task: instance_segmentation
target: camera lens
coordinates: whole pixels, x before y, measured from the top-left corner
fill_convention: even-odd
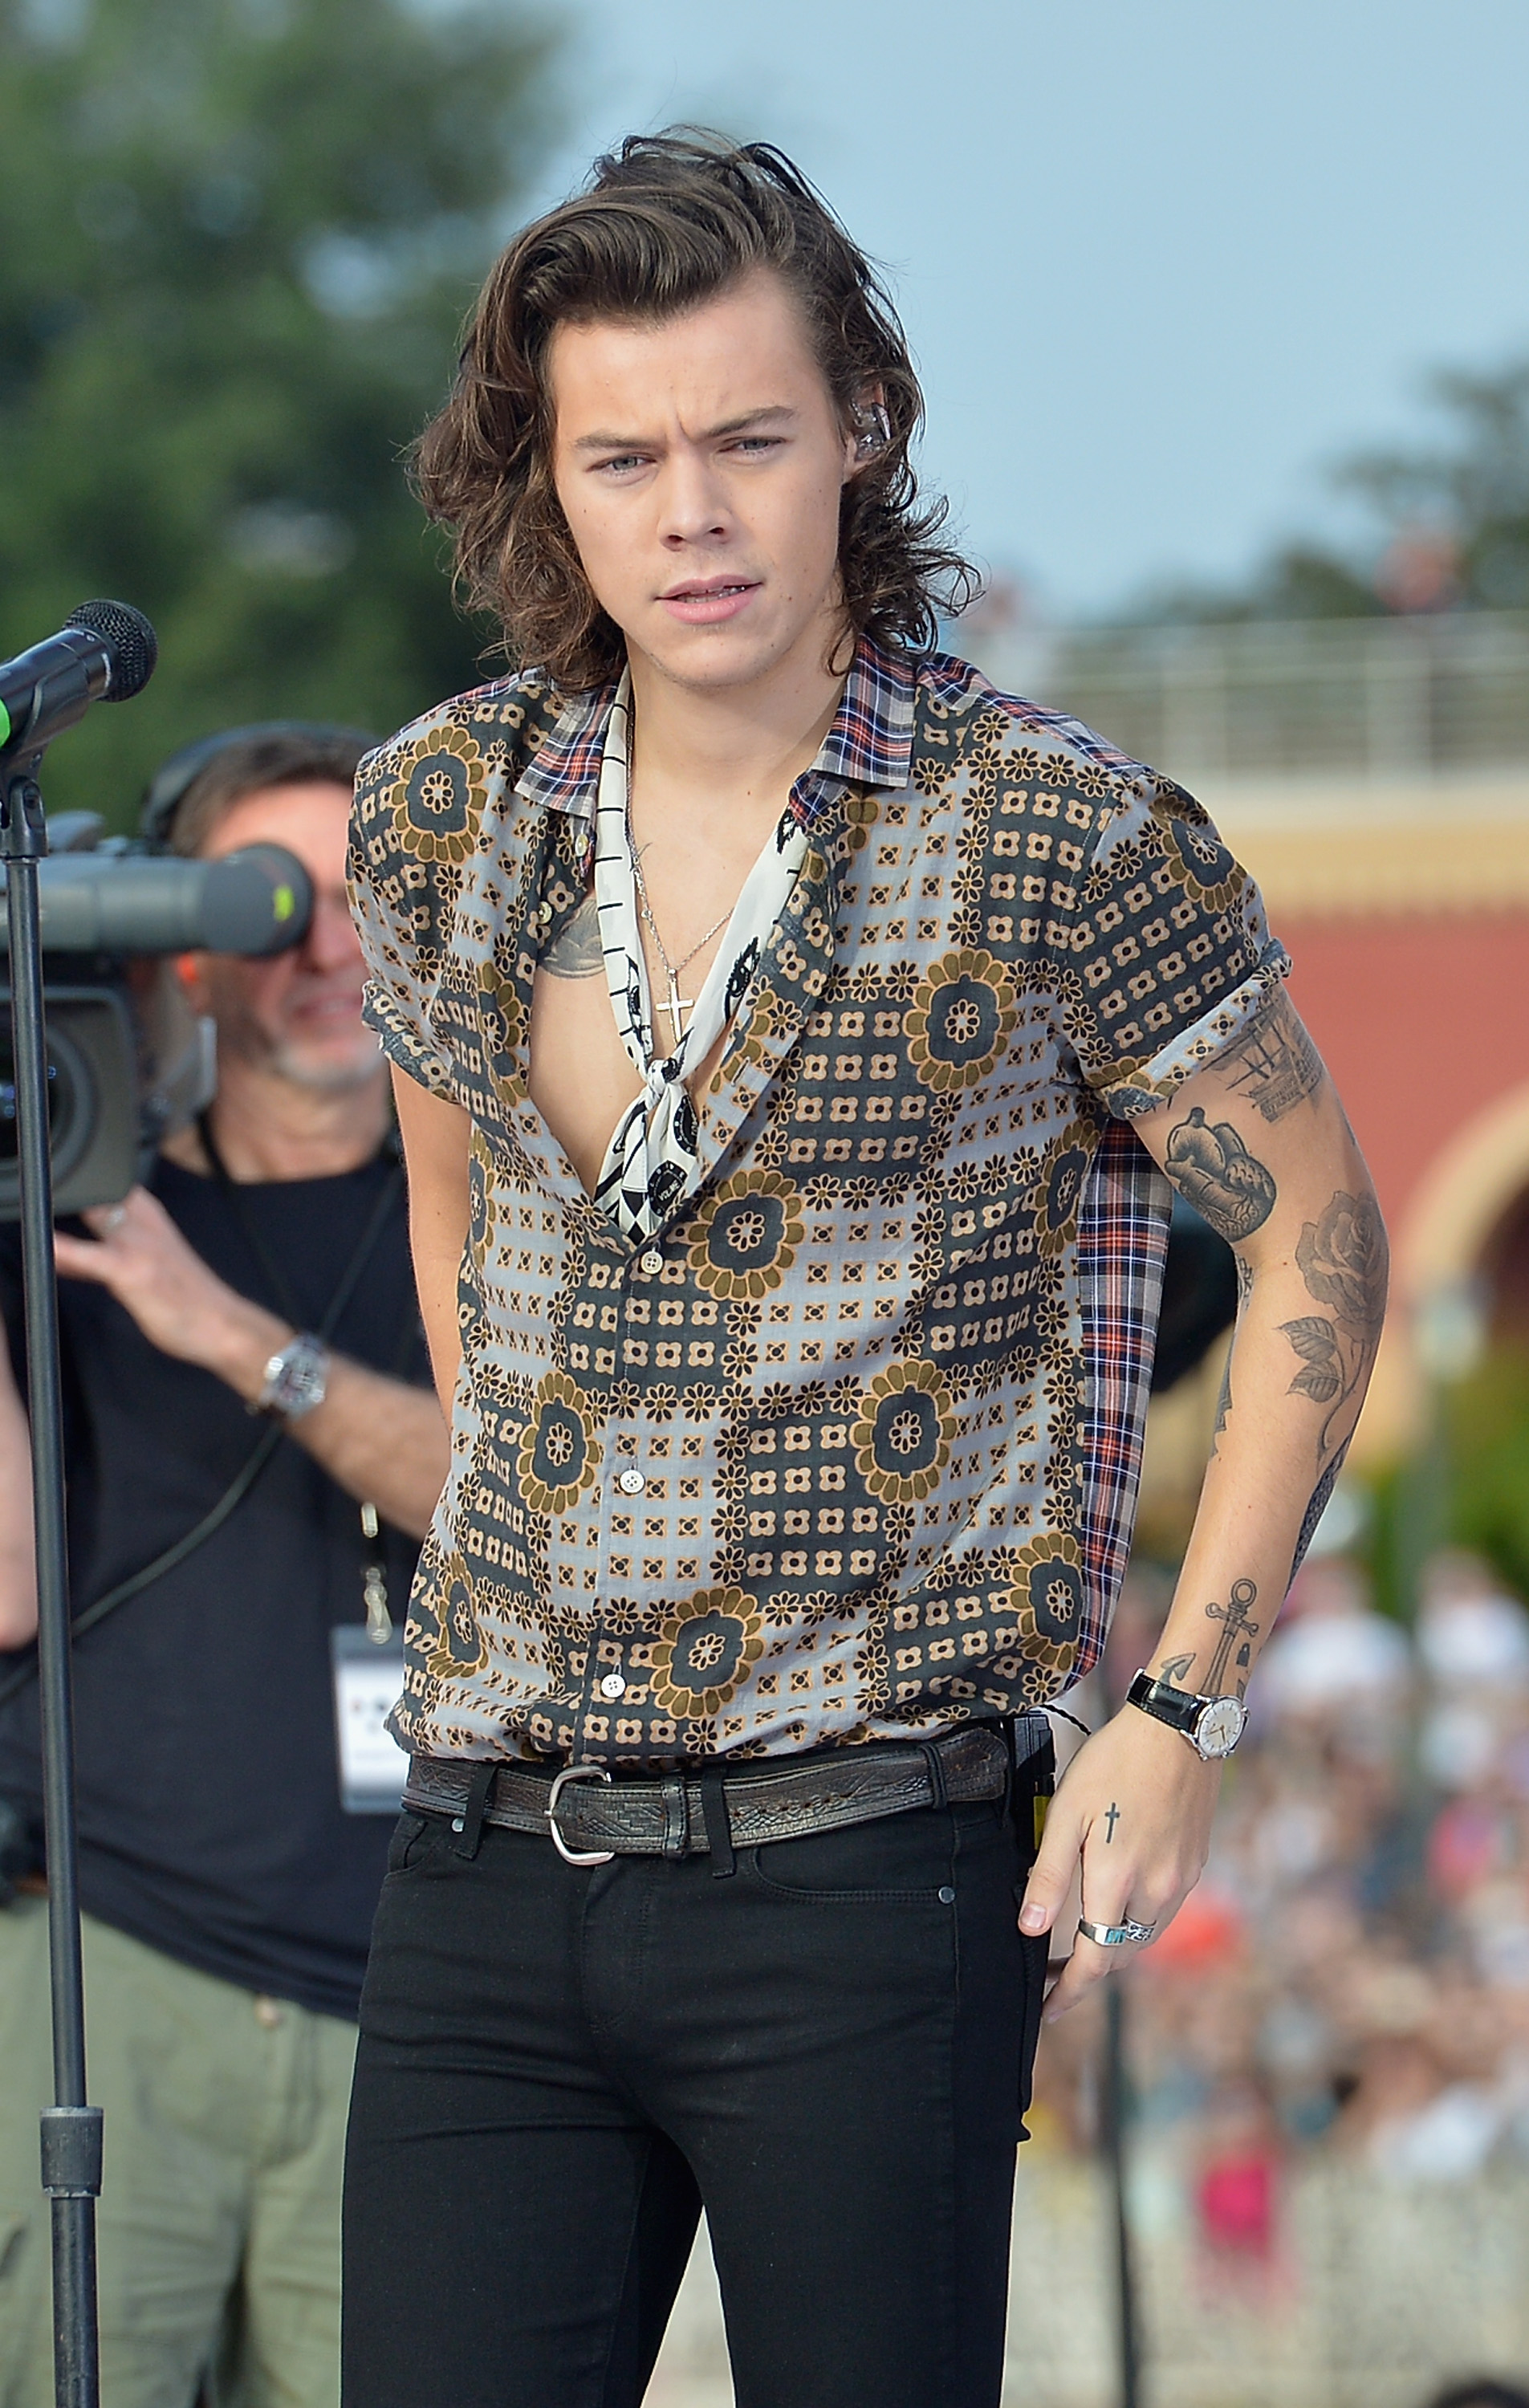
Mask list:
[[[77,1045],[63,1029],[50,1025],[48,1032],[48,1092],[51,1158],[55,1185],[73,1168],[89,1140],[93,1119],[93,1082],[90,1068]],[[17,1105],[10,1028],[7,1024],[0,1028],[0,1215],[13,1203],[19,1188]]]

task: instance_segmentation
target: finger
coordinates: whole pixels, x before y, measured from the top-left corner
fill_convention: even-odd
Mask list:
[[[1129,1878],[1121,1879],[1121,1869],[1112,1868],[1113,1879],[1107,1878],[1091,1859],[1086,1842],[1083,1858],[1083,1887],[1079,1902],[1079,1920],[1072,1936],[1072,1954],[1046,2005],[1047,2019],[1067,2013],[1093,1986],[1138,1955],[1140,1942],[1097,1941],[1080,1928],[1086,1920],[1108,1929],[1134,1920],[1150,1926],[1155,1919],[1150,1912],[1138,1912],[1132,1899]]]
[[[1081,1937],[1047,1999],[1043,2011],[1043,2022],[1051,2024],[1072,2010],[1085,1999],[1092,1988],[1117,1969],[1110,1960],[1118,1952],[1101,1949]]]
[[[1080,1932],[1076,1939],[1073,1953],[1050,1994],[1043,2012],[1043,2020],[1050,2023],[1075,2007],[1093,1986],[1134,1960],[1141,1952],[1138,1943],[1100,1944]]]
[[[128,1217],[128,1205],[125,1200],[111,1205],[88,1209],[81,1215],[87,1226],[97,1239],[104,1240],[108,1239],[120,1229]]]
[[[55,1261],[59,1272],[64,1276],[88,1280],[104,1284],[111,1284],[118,1265],[104,1243],[79,1239],[64,1233],[55,1233],[54,1242]]]
[[[1051,1928],[1062,1908],[1076,1873],[1083,1835],[1078,1820],[1054,1799],[1047,1814],[1042,1841],[1029,1874],[1020,1914],[1020,1929],[1034,1937]]]

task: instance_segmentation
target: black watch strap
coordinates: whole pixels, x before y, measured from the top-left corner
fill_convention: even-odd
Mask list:
[[[1133,1678],[1126,1692],[1126,1701],[1166,1724],[1193,1741],[1207,1700],[1198,1695],[1179,1689],[1164,1680],[1154,1680],[1146,1670],[1139,1670]]]
[[[1206,1762],[1222,1761],[1236,1748],[1246,1726],[1246,1709],[1240,1698],[1230,1696],[1207,1697],[1179,1689],[1141,1670],[1134,1678],[1127,1691],[1127,1702],[1178,1730]]]

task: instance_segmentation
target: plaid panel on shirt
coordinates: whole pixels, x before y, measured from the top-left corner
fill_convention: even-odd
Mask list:
[[[1130,1549],[1142,1455],[1141,1399],[1151,1376],[1171,1209],[1167,1181],[1126,1124],[1113,1121],[1104,1133],[1086,1190],[1079,1228],[1079,1266],[1085,1380],[1081,1429],[1085,1478],[1081,1541],[1087,1582],[1087,1606],[1076,1677],[1082,1678],[1101,1655]]]
[[[821,819],[845,782],[896,787],[906,780],[912,745],[917,680],[911,664],[864,640],[858,644],[836,716],[816,759],[793,787],[790,809],[802,825],[809,827]],[[609,711],[617,689],[613,683],[566,700],[558,722],[522,773],[516,790],[522,800],[581,816],[593,816]],[[490,697],[500,689],[489,686],[482,693]]]

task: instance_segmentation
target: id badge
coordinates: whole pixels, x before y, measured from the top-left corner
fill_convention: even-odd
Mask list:
[[[409,1760],[384,1726],[402,1691],[404,1671],[403,1636],[396,1632],[381,1647],[369,1639],[364,1625],[336,1625],[331,1633],[339,1783],[343,1809],[350,1813],[397,1813]]]

